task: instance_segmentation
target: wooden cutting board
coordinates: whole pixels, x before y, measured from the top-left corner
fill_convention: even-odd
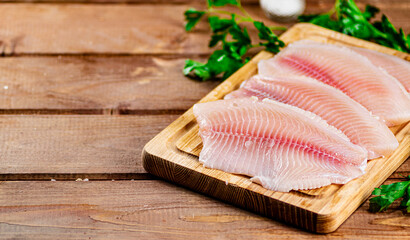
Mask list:
[[[368,164],[365,175],[344,185],[332,185],[313,190],[303,191],[293,191],[285,193],[268,190],[257,184],[251,182],[249,177],[227,173],[219,170],[205,168],[198,160],[198,156],[202,148],[202,142],[198,134],[198,127],[191,108],[149,142],[143,150],[143,160],[144,168],[150,173],[181,185],[241,207],[313,232],[324,233],[335,231],[369,196],[373,189],[385,181],[410,155],[410,123],[395,127],[391,129],[400,143],[396,151],[388,158],[371,160]],[[286,44],[303,39],[307,39],[341,45],[352,45],[376,50],[410,60],[410,55],[403,53],[372,43],[351,37],[310,24],[297,24],[280,37]],[[257,64],[259,60],[271,58],[273,54],[262,51],[243,67],[199,101],[206,102],[221,99],[228,93],[238,88],[241,82],[257,72]]]

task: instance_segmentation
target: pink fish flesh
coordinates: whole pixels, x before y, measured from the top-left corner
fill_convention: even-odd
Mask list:
[[[227,172],[252,176],[251,180],[256,182],[268,189],[285,192],[292,190],[318,188],[332,183],[343,184],[364,174],[367,161],[367,151],[363,148],[352,143],[345,135],[313,113],[285,104],[275,101],[266,99],[262,101],[252,98],[242,98],[202,103],[194,105],[193,111],[200,128],[199,132],[203,142],[203,147],[198,160],[203,163],[205,167],[219,169]]]
[[[383,69],[398,80],[403,85],[407,92],[410,92],[410,62],[395,56],[368,49],[361,48],[355,47],[351,47],[351,49],[367,58],[375,65]]]
[[[241,88],[225,96],[225,99],[239,98],[255,96],[261,99],[267,98],[279,101],[314,113],[324,119],[329,124],[342,131],[353,143],[363,147],[368,150],[369,159],[390,155],[399,145],[398,141],[386,125],[371,115],[371,113],[361,105],[340,91],[330,86],[311,78],[299,76],[273,76],[271,77],[255,76],[244,82]]]
[[[410,121],[410,95],[396,79],[384,71],[372,64],[368,59],[346,47],[340,47],[329,44],[324,44],[303,40],[291,44],[273,58],[264,61],[260,61],[258,66],[260,75],[269,76],[273,74],[292,74],[308,76],[314,78],[338,89],[362,105],[375,115],[379,116],[388,126],[398,125]]]

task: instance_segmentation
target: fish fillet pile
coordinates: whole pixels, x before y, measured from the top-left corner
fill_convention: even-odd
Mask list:
[[[285,192],[295,190],[316,188],[332,184],[343,184],[364,174],[369,159],[389,156],[400,145],[388,127],[410,122],[410,99],[409,88],[410,64],[402,59],[370,50],[358,48],[349,48],[303,40],[290,44],[272,59],[259,61],[258,74],[245,81],[239,89],[226,95],[225,100],[196,104],[193,110],[199,125],[199,132],[203,142],[203,148],[198,159],[207,167],[222,170],[226,172],[250,176],[253,181],[268,189]]]

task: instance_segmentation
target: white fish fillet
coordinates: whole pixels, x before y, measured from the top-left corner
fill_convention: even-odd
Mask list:
[[[375,115],[379,116],[388,126],[398,125],[410,121],[410,95],[396,79],[384,71],[372,64],[368,59],[346,47],[340,47],[329,44],[324,44],[303,40],[291,44],[273,58],[264,61],[260,61],[258,66],[259,74],[269,76],[273,74],[292,74],[308,76],[314,78],[338,89],[362,105]]]
[[[225,96],[225,99],[239,98],[256,96],[261,99],[267,98],[279,101],[314,113],[327,121],[327,123],[342,131],[352,142],[367,149],[369,159],[390,155],[399,145],[398,141],[385,124],[378,120],[365,108],[340,91],[330,86],[311,78],[300,76],[273,76],[269,77],[255,76],[245,81],[241,88]]]
[[[267,189],[285,192],[292,190],[318,188],[332,183],[343,184],[363,174],[367,163],[367,151],[361,147],[355,145],[342,133],[314,114],[286,104],[266,99],[261,101],[250,98],[243,98],[195,104],[193,110],[199,124],[203,147],[198,160],[203,163],[205,167],[216,168],[227,172],[247,175]]]
[[[367,58],[375,65],[387,71],[391,75],[397,79],[403,85],[407,92],[410,92],[410,62],[407,61],[398,57],[372,50],[368,49],[361,48],[355,47],[351,47],[351,49]]]

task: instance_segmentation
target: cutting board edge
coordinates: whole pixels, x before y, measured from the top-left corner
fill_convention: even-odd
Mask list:
[[[212,174],[205,174],[174,162],[175,158],[193,158],[193,156],[179,150],[174,146],[176,141],[167,141],[170,139],[177,139],[181,136],[181,132],[187,129],[186,125],[191,124],[192,107],[153,139],[147,143],[142,152],[143,166],[148,172],[172,182],[201,193],[206,194],[232,204],[292,225],[314,232],[321,233],[329,233],[335,231],[367,198],[371,193],[362,194],[358,200],[344,205],[339,205],[336,207],[329,206],[328,211],[315,211],[292,204],[280,197],[276,198],[267,196],[249,189],[225,183],[223,180],[213,177]],[[372,43],[345,35],[310,24],[302,23],[304,24],[297,24],[281,36],[281,39],[286,42],[291,42],[292,40],[305,38],[307,34],[314,34],[318,35],[322,34],[332,40],[338,41],[343,40],[350,44],[361,46],[366,46],[366,44],[388,51],[392,54],[399,56],[404,56],[408,59],[409,55]],[[216,88],[198,102],[214,100],[214,98],[229,89],[232,90],[233,86],[228,80],[238,78],[239,73],[246,73],[246,67],[251,65],[256,66],[258,59],[263,59],[271,53],[262,51],[247,64],[227,80]],[[249,198],[253,195],[256,200],[263,202],[258,206],[250,206],[243,202],[242,203],[237,199],[228,199],[220,194],[223,191],[215,192],[216,186],[221,186],[222,190],[228,186],[231,195],[240,196],[241,193]],[[274,212],[263,211],[260,206],[264,204],[272,210],[276,210],[278,214],[274,216]],[[346,205],[350,207],[350,203],[355,206],[346,211]],[[304,216],[309,217],[309,220],[305,219],[305,223],[301,220]],[[174,135],[172,131],[180,132]],[[268,204],[270,202],[276,203],[276,205]],[[182,123],[183,127],[176,127]],[[382,182],[386,179],[378,179]],[[343,217],[339,216],[343,212]]]
[[[174,162],[166,160],[159,154],[151,152],[145,147],[142,152],[143,166],[146,171],[154,175],[192,190],[198,193],[218,199],[224,202],[238,207],[243,208],[262,215],[291,225],[306,230],[317,233],[329,233],[335,231],[343,222],[334,221],[334,216],[338,213],[322,214],[305,209],[253,191],[233,184],[229,184],[219,179],[215,178],[185,167]],[[255,205],[247,204],[246,199],[251,199],[252,202],[257,200],[259,208],[255,208]],[[299,219],[285,214],[298,212]],[[181,169],[185,177],[179,180],[177,176],[181,176]],[[264,211],[263,206],[274,211]],[[310,221],[306,221],[302,223],[301,219],[310,219]],[[167,172],[160,171],[167,168]],[[339,225],[330,224],[328,223],[334,223]],[[230,199],[229,196],[235,196]],[[228,192],[229,195],[223,194]]]
[[[329,207],[327,211],[315,211],[307,209],[273,197],[270,197],[247,188],[243,188],[239,186],[225,182],[213,176],[208,175],[190,168],[168,160],[171,157],[184,158],[196,158],[179,150],[169,149],[166,143],[158,145],[154,138],[144,147],[142,152],[143,166],[146,171],[154,175],[169,181],[188,188],[202,194],[216,198],[223,201],[273,219],[278,220],[299,228],[318,233],[329,233],[333,232],[370,196],[372,191],[367,191],[360,195],[353,201],[345,203],[336,207]],[[379,186],[386,178],[379,178],[376,185]],[[259,204],[246,204],[246,200],[240,201],[242,199],[247,199],[254,203],[256,202]],[[395,166],[385,175],[389,175],[396,170]],[[168,155],[164,156],[164,149],[168,149]],[[398,168],[406,158],[396,164]],[[410,139],[410,135],[406,134],[405,138]],[[180,154],[173,153],[176,151],[180,152]],[[228,196],[222,193],[230,193]],[[233,195],[235,198],[228,198]],[[297,218],[293,217],[296,213]],[[406,126],[410,126],[409,122]]]

